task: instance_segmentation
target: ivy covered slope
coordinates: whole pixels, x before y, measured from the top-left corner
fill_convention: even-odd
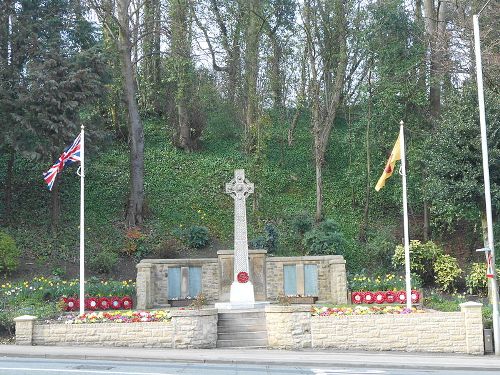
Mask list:
[[[146,149],[145,153],[147,216],[145,225],[135,237],[122,225],[128,185],[128,155],[126,145],[118,140],[105,144],[93,145],[91,140],[87,141],[86,168],[86,195],[85,199],[86,255],[92,271],[120,271],[113,267],[107,267],[105,263],[116,263],[116,257],[132,256],[136,261],[145,256],[169,256],[170,247],[184,247],[177,242],[183,229],[196,225],[207,227],[211,241],[216,247],[231,246],[233,226],[233,201],[224,191],[225,183],[229,182],[237,168],[245,169],[247,178],[255,184],[255,193],[247,202],[250,240],[267,234],[264,226],[272,227],[277,238],[273,250],[282,255],[305,255],[308,251],[300,234],[302,225],[310,228],[315,207],[315,178],[311,147],[312,142],[308,119],[303,118],[296,129],[294,145],[287,146],[287,124],[281,124],[269,117],[270,126],[264,127],[258,151],[250,156],[242,151],[239,130],[223,117],[212,112],[199,152],[186,153],[174,147],[166,135],[164,121],[150,120],[145,123]],[[48,164],[28,162],[19,155],[15,161],[13,210],[16,214],[4,228],[15,240],[23,258],[20,271],[38,267],[45,273],[73,273],[71,265],[78,265],[79,183],[75,166],[67,167],[60,177],[61,205],[61,224],[56,232],[51,231],[49,214],[50,196],[41,176]],[[336,221],[335,229],[344,237],[336,250],[325,249],[324,253],[343,253],[348,259],[350,269],[360,269],[368,266],[364,254],[371,245],[358,242],[359,226],[363,211],[364,188],[351,178],[354,166],[351,153],[360,153],[363,144],[352,142],[348,148],[339,145],[349,143],[346,123],[339,123],[328,153],[324,179],[325,209],[327,218]],[[393,181],[382,195],[373,198],[376,204],[385,198],[388,215],[375,212],[372,228],[379,236],[370,240],[376,241],[377,248],[369,258],[374,261],[381,251],[387,250],[389,258],[395,244],[390,228],[399,226],[399,199],[393,200],[397,183]],[[379,157],[382,166],[385,154]],[[373,176],[374,184],[379,171]]]

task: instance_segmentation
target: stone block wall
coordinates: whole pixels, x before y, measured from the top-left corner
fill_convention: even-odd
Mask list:
[[[316,264],[318,267],[318,297],[320,301],[329,301],[338,304],[343,304],[347,303],[347,282],[345,265],[345,261],[343,257],[339,255],[332,255],[330,256],[315,256],[293,257],[269,257],[266,259],[267,291],[268,300],[275,300],[279,295],[283,293],[284,278],[283,269],[284,265],[297,265]]]
[[[311,319],[310,306],[276,306],[270,305],[266,307],[266,324],[268,336],[268,345],[273,348],[288,349],[307,348],[311,348]]]
[[[16,345],[68,345],[105,346],[144,347],[182,348],[215,348],[217,340],[217,310],[213,309],[203,310],[175,310],[171,312],[172,318],[170,322],[117,323],[71,324],[40,324],[36,322],[36,317],[26,316],[16,318]]]
[[[461,312],[431,312],[419,314],[395,315],[314,316],[310,315],[304,308],[287,306],[270,306],[266,311],[266,317],[268,332],[269,347],[297,349],[305,347],[320,348],[331,348],[341,350],[360,350],[383,351],[395,350],[402,351],[437,352],[446,352],[476,354],[484,354],[484,346],[481,304],[470,302],[461,305]]]
[[[203,348],[216,348],[217,335],[218,309],[205,309],[203,310],[176,310],[171,311],[173,332],[172,348],[186,348],[190,349]]]
[[[136,283],[137,297],[137,309],[144,309],[168,305],[168,271],[169,267],[201,267],[202,277],[201,291],[205,296],[208,301],[217,301],[219,298],[219,280],[218,263],[216,258],[202,258],[198,259],[150,259],[142,260],[137,266],[137,279]]]

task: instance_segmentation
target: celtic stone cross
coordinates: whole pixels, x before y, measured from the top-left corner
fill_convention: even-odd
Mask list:
[[[244,170],[240,169],[235,170],[234,178],[230,182],[226,184],[226,192],[233,197],[235,203],[234,224],[234,280],[236,280],[238,273],[243,272],[249,273],[248,249],[247,234],[246,205],[246,199],[249,194],[253,193],[254,189],[254,184],[249,182],[245,177]]]

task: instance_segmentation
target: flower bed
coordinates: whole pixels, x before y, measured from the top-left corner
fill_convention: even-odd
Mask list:
[[[421,309],[414,308],[410,309],[400,306],[357,306],[353,308],[349,307],[313,307],[311,313],[312,316],[334,316],[367,315],[396,314],[395,315],[403,314],[418,313],[424,313],[425,311]]]
[[[94,311],[95,310],[106,310],[111,309],[115,310],[122,309],[133,309],[133,302],[130,296],[125,296],[122,297],[114,296],[107,297],[103,296],[100,297],[89,297],[84,300],[85,309]],[[79,299],[75,297],[62,297],[59,302],[62,310],[67,311],[75,311],[79,309]]]
[[[161,310],[154,310],[150,311],[118,311],[85,313],[80,315],[68,315],[63,319],[64,323],[69,324],[94,323],[128,323],[151,322],[163,322],[170,321],[171,317],[169,311]]]

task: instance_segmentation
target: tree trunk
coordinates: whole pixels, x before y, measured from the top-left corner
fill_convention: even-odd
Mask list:
[[[304,48],[304,54],[301,63],[301,77],[299,91],[297,98],[296,110],[288,131],[288,146],[292,146],[293,140],[293,135],[306,99],[305,89],[306,87],[306,68],[308,52],[307,53],[308,46],[307,42]]]
[[[429,40],[430,71],[429,78],[429,97],[430,113],[433,120],[435,120],[439,117],[441,108],[441,88],[444,75],[444,61],[447,55],[447,42],[446,31],[447,5],[445,1],[438,1],[438,7],[435,9],[433,0],[424,0],[425,27]]]
[[[60,191],[59,187],[61,180],[62,176],[58,175],[55,181],[51,191],[51,210],[50,214],[51,220],[51,230],[53,234],[57,233],[58,227],[59,227],[61,207],[60,196]]]
[[[368,114],[366,130],[365,135],[366,159],[366,171],[367,175],[366,181],[365,204],[362,224],[359,237],[360,241],[365,242],[367,241],[367,235],[369,219],[370,193],[372,188],[370,179],[371,173],[371,164],[370,141],[370,133],[372,106],[372,97],[371,76],[372,72],[370,68],[368,75]]]
[[[316,203],[315,222],[318,223],[322,221],[324,213],[323,208],[323,185],[322,168],[323,162],[320,153],[317,151],[315,154],[315,159],[316,181]]]
[[[191,85],[189,73],[190,66],[192,65],[191,58],[191,47],[189,17],[189,5],[187,0],[172,0],[170,4],[171,32],[171,45],[172,57],[174,61],[176,80],[176,85],[175,102],[177,109],[177,146],[184,150],[189,152],[194,150],[195,146],[191,134],[190,117],[188,112],[188,108],[190,89]]]
[[[423,206],[423,238],[424,242],[426,242],[430,240],[430,226],[429,209],[429,205],[427,199],[424,199]]]
[[[273,105],[274,109],[281,112],[283,109],[284,104],[283,101],[283,74],[281,68],[281,64],[283,52],[280,44],[275,33],[273,34],[270,33],[269,37],[271,42],[272,49],[271,66],[271,90],[273,98]]]
[[[118,43],[120,53],[122,73],[124,81],[125,99],[127,104],[129,125],[130,168],[130,188],[126,216],[126,226],[131,227],[142,224],[143,220],[144,190],[144,134],[143,125],[139,114],[136,96],[137,90],[134,70],[131,59],[131,45],[129,24],[128,11],[131,0],[119,0],[117,4],[118,21],[120,27],[120,31]]]
[[[255,126],[257,126],[258,104],[257,84],[259,69],[259,43],[261,26],[260,22],[260,0],[249,0],[247,4],[248,8],[248,26],[246,36],[245,65],[246,99],[245,122],[245,142],[248,150],[253,147],[253,141],[251,135]]]
[[[7,162],[7,166],[5,183],[4,190],[4,222],[9,223],[12,218],[12,191],[14,167],[15,155],[15,151],[11,149],[9,152],[9,158]]]
[[[144,41],[142,45],[143,49],[142,53],[144,57],[143,90],[145,99],[144,107],[158,114],[161,110],[160,100],[158,98],[161,78],[160,73],[161,56],[160,58],[160,16],[160,0],[148,0],[144,2]]]

